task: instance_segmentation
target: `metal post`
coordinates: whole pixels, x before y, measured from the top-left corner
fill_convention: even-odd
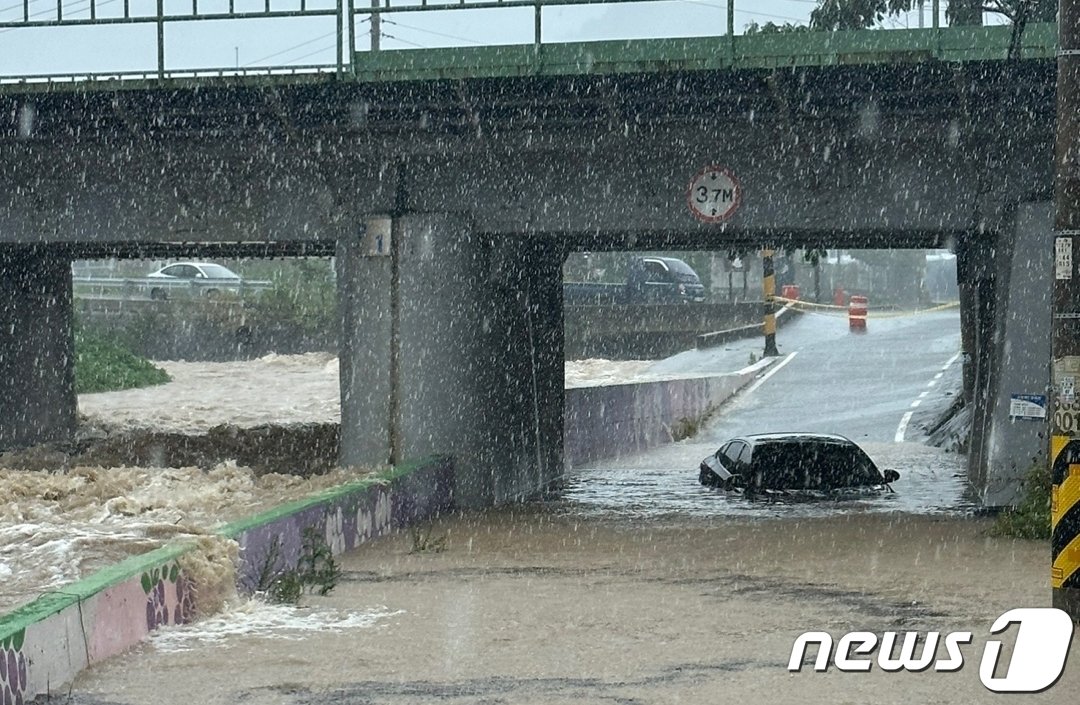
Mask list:
[[[370,51],[379,51],[381,47],[381,13],[375,12],[370,14]],[[380,0],[372,0],[371,4],[373,9],[380,7]]]
[[[158,75],[159,79],[164,79],[165,61],[165,44],[164,21],[164,0],[157,0],[157,43],[158,65]]]
[[[776,344],[775,295],[775,275],[773,259],[774,251],[768,247],[762,250],[763,274],[764,314],[764,321],[763,325],[765,337],[764,356],[778,356],[779,354]]]
[[[355,0],[347,0],[347,9],[348,13],[347,22],[347,50],[346,63],[349,69],[349,73],[355,75],[356,51]]]
[[[728,0],[727,5],[727,31],[730,57],[733,63],[735,56],[735,0]]]
[[[541,0],[536,0],[534,7],[534,48],[538,51],[542,42],[542,7]]]
[[[940,0],[932,0],[932,26],[935,30],[939,28],[940,20]]]
[[[1055,159],[1055,255],[1053,297],[1051,392],[1054,413],[1052,422],[1048,457],[1052,481],[1051,510],[1052,604],[1070,614],[1074,621],[1080,621],[1080,422],[1080,405],[1076,398],[1076,384],[1080,371],[1080,288],[1077,284],[1074,257],[1080,234],[1080,177],[1076,166],[1080,161],[1080,11],[1080,0],[1061,0],[1060,7],[1057,85],[1057,125]]]
[[[343,74],[344,64],[344,21],[344,17],[346,10],[344,0],[338,0],[337,4],[336,21],[337,73],[339,75]]]

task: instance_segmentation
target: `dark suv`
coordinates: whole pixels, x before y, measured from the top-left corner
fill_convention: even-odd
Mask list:
[[[883,488],[900,477],[895,470],[880,471],[867,454],[853,442],[839,435],[798,433],[749,435],[732,439],[722,445],[716,453],[705,458],[700,465],[699,481],[705,485],[743,491],[748,494],[806,491],[813,492],[865,487]]]
[[[630,263],[624,295],[625,303],[650,303],[703,302],[705,298],[705,289],[695,271],[681,259],[666,257],[649,257],[637,257]]]

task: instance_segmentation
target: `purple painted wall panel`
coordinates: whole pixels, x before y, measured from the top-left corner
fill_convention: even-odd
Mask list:
[[[297,565],[301,554],[304,530],[313,527],[323,536],[335,555],[354,549],[366,541],[382,536],[391,531],[434,516],[451,507],[454,473],[450,458],[440,458],[385,485],[375,485],[322,502],[314,506],[248,530],[236,537],[241,549],[237,583],[239,589],[250,593],[257,588],[262,573],[268,569],[272,574]]]

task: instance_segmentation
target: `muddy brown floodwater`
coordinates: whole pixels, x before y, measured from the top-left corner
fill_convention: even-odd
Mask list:
[[[557,503],[525,505],[479,515],[447,517],[431,526],[431,536],[448,538],[445,552],[413,551],[417,541],[407,532],[375,542],[343,558],[344,578],[329,598],[311,598],[296,615],[339,628],[283,627],[262,632],[240,629],[216,636],[205,625],[168,630],[136,651],[88,670],[74,685],[72,703],[108,703],[521,703],[975,703],[1013,699],[988,692],[979,682],[978,665],[991,623],[1008,608],[1048,605],[1049,558],[1046,544],[988,537],[989,520],[953,515],[925,516],[860,512],[835,516],[803,518],[580,516]],[[885,673],[875,665],[871,673],[788,673],[786,666],[795,636],[804,631],[972,631],[976,641],[963,649],[966,665],[960,672]],[[1080,673],[1075,639],[1069,668],[1058,684],[1042,694],[1021,696],[1024,702],[1075,703]]]

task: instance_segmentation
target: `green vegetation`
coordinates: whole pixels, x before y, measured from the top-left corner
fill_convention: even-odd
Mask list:
[[[77,393],[89,393],[138,388],[166,383],[171,379],[166,372],[145,359],[137,356],[114,339],[82,330],[75,330],[75,383]]]
[[[315,593],[324,597],[333,590],[341,576],[340,566],[335,561],[332,551],[318,527],[310,526],[303,529],[301,553],[296,568],[282,569],[278,567],[281,556],[280,541],[275,537],[264,559],[255,590],[266,594],[271,601],[277,603],[297,604],[304,594]]]
[[[886,19],[918,8],[918,0],[818,0],[817,6],[811,13],[809,25],[802,24],[766,22],[762,24],[751,22],[744,28],[747,35],[818,31],[852,30],[867,29],[885,24]],[[952,0],[945,5],[946,20],[950,26],[982,25],[984,12],[1000,15],[1021,28],[1028,22],[1056,22],[1057,0]]]
[[[410,528],[410,533],[412,541],[412,547],[409,553],[438,553],[444,551],[449,537],[445,534],[433,536],[431,527],[423,528],[415,525]]]
[[[1050,509],[1052,484],[1050,470],[1045,463],[1037,463],[1028,472],[1023,482],[1024,497],[1020,504],[999,514],[995,523],[991,530],[991,535],[1002,537],[1010,537],[1026,539],[1049,539],[1051,535],[1051,514]]]
[[[259,326],[272,325],[290,327],[307,334],[316,334],[337,330],[337,291],[329,261],[325,259],[307,259],[301,258],[287,262],[249,262],[242,268],[245,277],[270,280],[273,284],[272,288],[259,294],[247,307],[247,315],[252,325]]]

